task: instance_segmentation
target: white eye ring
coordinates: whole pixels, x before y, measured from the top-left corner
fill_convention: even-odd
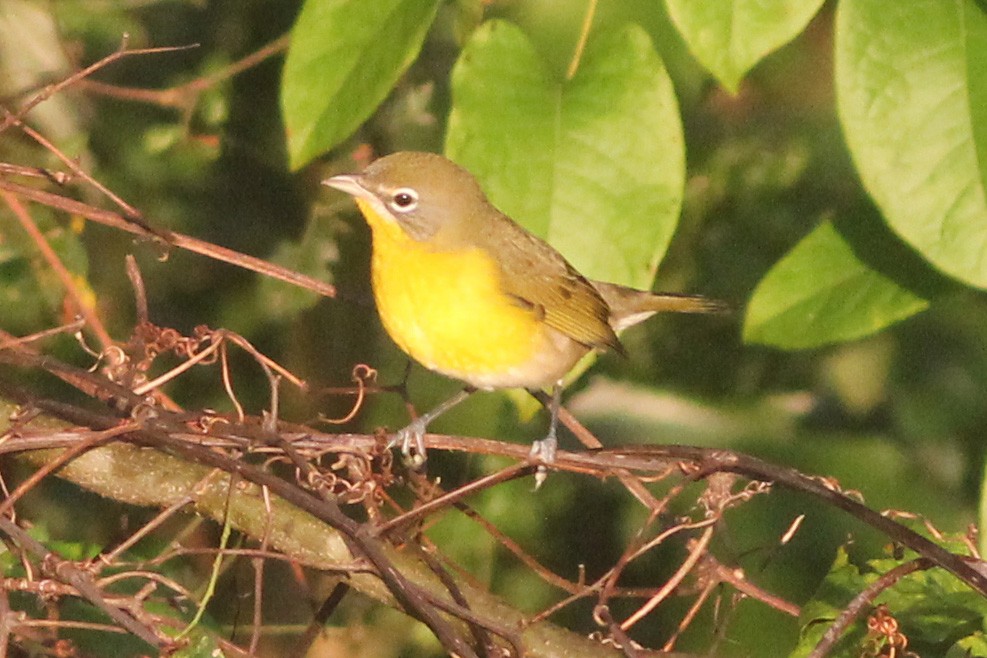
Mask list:
[[[417,208],[418,202],[418,194],[414,189],[408,188],[401,188],[392,192],[390,204],[391,208],[397,212],[404,213],[412,212]]]

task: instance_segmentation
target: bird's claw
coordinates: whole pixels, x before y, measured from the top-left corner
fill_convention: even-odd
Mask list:
[[[397,432],[394,439],[388,445],[388,449],[400,444],[402,454],[415,469],[420,468],[425,462],[427,458],[424,437],[426,426],[420,419],[416,419]]]
[[[550,431],[546,438],[533,443],[529,455],[530,459],[539,461],[535,476],[535,486],[536,490],[543,484],[547,477],[547,465],[554,463],[557,451],[557,439],[554,432]]]
[[[545,464],[552,464],[555,460],[557,449],[557,441],[552,437],[533,442],[529,455],[531,459],[535,459],[539,460]]]

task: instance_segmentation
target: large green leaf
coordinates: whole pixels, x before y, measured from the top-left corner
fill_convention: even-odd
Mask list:
[[[547,239],[589,277],[648,287],[677,223],[684,184],[684,146],[678,110],[671,82],[646,33],[637,26],[592,34],[578,69],[570,81],[555,76],[519,28],[503,21],[490,21],[476,30],[453,70],[453,103],[446,140],[446,154],[475,173],[496,205],[537,234]]]
[[[836,81],[840,116],[853,158],[867,189],[894,230],[939,269],[969,284],[987,288],[987,47],[987,15],[974,0],[914,0],[904,3],[890,3],[883,0],[846,0],[839,5],[836,39]]]
[[[748,307],[743,336],[747,342],[767,344],[790,349],[808,348],[863,337],[928,307],[927,301],[861,261],[831,222],[824,222],[798,244],[768,272],[757,287]]]
[[[345,139],[376,109],[417,56],[439,5],[438,0],[306,0],[292,33],[291,42],[283,74],[281,100],[288,137],[288,149],[292,167],[297,168]]]
[[[669,15],[698,60],[731,92],[735,92],[745,74],[764,57],[791,40],[800,33],[822,4],[824,0],[666,0]]]

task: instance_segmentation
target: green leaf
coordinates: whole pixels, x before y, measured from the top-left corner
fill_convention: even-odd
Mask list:
[[[875,602],[887,605],[887,612],[897,620],[899,632],[908,638],[909,648],[919,655],[944,655],[956,642],[971,644],[983,625],[987,611],[987,601],[954,576],[943,570],[935,568],[908,574],[889,587],[883,589]],[[914,558],[916,554],[909,552],[902,561],[886,558],[869,560],[861,568],[851,563],[845,550],[841,548],[832,568],[812,598],[802,606],[800,621],[803,625],[802,637],[791,658],[808,655],[831,624],[856,595],[877,581],[881,575]],[[866,615],[862,615],[850,628],[837,644],[832,656],[859,656],[868,636],[873,643],[874,635],[867,635]],[[953,551],[964,552],[961,536],[938,542]],[[914,523],[914,529],[918,530],[921,523]]]
[[[945,658],[970,658],[974,656],[980,656],[987,655],[987,639],[982,632],[977,632],[959,641],[946,653]]]
[[[490,21],[475,31],[452,72],[453,101],[446,141],[446,154],[476,174],[493,203],[536,234],[547,239],[587,276],[642,287],[649,287],[678,220],[684,184],[684,146],[677,105],[671,82],[645,31],[636,26],[592,34],[574,77],[569,81],[556,76],[518,27],[502,21]]]
[[[730,92],[735,94],[744,75],[764,57],[787,43],[800,33],[822,5],[824,0],[666,0],[669,15],[694,55]]]
[[[987,16],[974,0],[917,0],[906,3],[888,3],[882,0],[847,0],[839,4],[836,26],[836,82],[840,117],[853,158],[861,178],[892,228],[936,267],[971,286],[987,287],[987,70]]]
[[[281,102],[288,134],[288,147],[291,166],[296,169],[345,139],[365,121],[385,98],[396,82],[416,58],[439,6],[439,0],[306,0],[293,31],[282,79]]]
[[[971,73],[968,78],[969,103],[973,133],[973,140],[977,153],[977,161],[981,178],[981,190],[987,189],[987,48],[985,44],[987,40],[987,3],[980,0],[974,5],[968,4],[964,5],[964,26],[970,28],[963,33],[966,42],[965,53],[967,58],[966,67]]]
[[[768,272],[758,285],[748,307],[744,330],[745,341],[791,349],[807,348],[864,337],[928,307],[927,301],[861,261],[832,223],[827,221],[821,224],[800,242]]]

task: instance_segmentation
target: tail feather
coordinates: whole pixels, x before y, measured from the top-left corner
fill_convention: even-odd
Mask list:
[[[639,290],[611,283],[593,281],[592,283],[610,307],[610,325],[616,331],[632,326],[660,312],[723,314],[733,311],[731,304],[699,295],[671,293],[656,293]]]
[[[669,293],[650,293],[647,297],[641,300],[641,306],[645,309],[657,312],[699,313],[706,314],[724,314],[733,311],[731,305],[724,301],[710,298],[700,295]]]

